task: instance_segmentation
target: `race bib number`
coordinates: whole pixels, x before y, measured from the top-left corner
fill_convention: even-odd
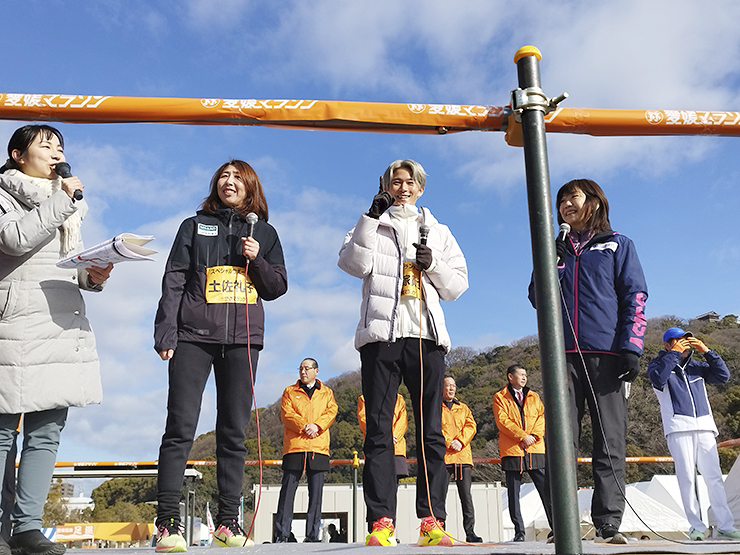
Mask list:
[[[245,271],[245,267],[225,266],[210,267],[206,269],[206,286],[205,297],[208,304],[224,303],[241,304],[256,304],[258,295],[257,292]]]
[[[414,262],[405,262],[403,265],[403,280],[401,292],[401,296],[409,296],[421,299],[420,278],[420,271]]]

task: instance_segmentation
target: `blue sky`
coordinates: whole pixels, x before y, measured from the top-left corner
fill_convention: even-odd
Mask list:
[[[567,107],[740,111],[740,3],[729,1],[702,3],[687,1],[536,2],[354,1],[334,0],[263,2],[245,0],[115,1],[76,2],[25,0],[6,10],[2,36],[5,66],[0,92],[215,98],[281,98],[423,103],[505,105],[517,84],[513,53],[530,43],[542,50],[542,87],[550,97],[568,91]],[[296,379],[299,361],[308,355],[319,360],[321,379],[358,369],[359,359],[351,343],[359,312],[360,282],[339,270],[335,260],[344,235],[367,208],[387,163],[401,157],[420,161],[430,177],[420,202],[451,228],[467,257],[471,287],[457,302],[444,304],[453,345],[485,349],[536,333],[535,313],[526,299],[531,260],[522,149],[506,146],[501,132],[422,136],[215,126],[149,124],[61,125],[72,170],[82,179],[91,210],[82,230],[88,246],[124,231],[156,235],[157,262],[117,265],[104,294],[85,294],[101,360],[105,397],[102,405],[72,410],[59,453],[59,460],[155,460],[165,420],[166,366],[152,349],[152,328],[164,262],[179,223],[197,209],[215,169],[230,157],[243,158],[255,167],[265,188],[272,223],[281,235],[289,277],[289,294],[267,305],[267,332],[258,370],[256,397],[260,407],[276,401],[284,387]],[[740,314],[738,223],[740,192],[739,138],[715,137],[601,138],[556,134],[548,136],[552,189],[573,178],[590,177],[602,185],[610,201],[612,227],[635,240],[649,286],[648,318],[669,314],[690,318],[708,311]],[[213,388],[210,384],[204,398],[199,432],[212,430],[215,421]],[[4,145],[19,122],[1,121],[0,140]]]

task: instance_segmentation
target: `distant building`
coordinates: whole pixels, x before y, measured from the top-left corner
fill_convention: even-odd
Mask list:
[[[94,509],[95,505],[94,501],[89,497],[84,497],[82,493],[77,497],[71,497],[63,499],[66,505],[67,510],[71,512],[77,510],[81,511],[87,508]]]
[[[62,482],[60,487],[61,489],[61,496],[67,498],[73,497],[74,495],[74,485],[70,483],[66,482]]]
[[[712,310],[711,312],[706,313],[696,317],[693,319],[694,321],[705,322],[709,323],[718,322],[721,320],[721,316]]]

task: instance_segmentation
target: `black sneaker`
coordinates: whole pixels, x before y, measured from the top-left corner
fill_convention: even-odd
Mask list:
[[[12,555],[63,555],[66,550],[66,546],[51,541],[43,535],[40,530],[31,530],[24,532],[12,535],[8,543],[11,550]]]
[[[611,524],[603,524],[598,530],[594,541],[598,543],[624,544],[628,544],[626,537],[618,531],[620,530]]]

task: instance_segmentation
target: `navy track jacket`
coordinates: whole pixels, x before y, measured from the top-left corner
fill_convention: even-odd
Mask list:
[[[672,351],[661,351],[648,365],[647,374],[660,403],[665,435],[675,432],[692,431],[711,431],[717,436],[717,429],[714,422],[706,390],[705,383],[724,384],[729,380],[730,372],[721,357],[711,350],[703,354],[706,362],[680,358],[682,353]]]
[[[567,241],[568,251],[564,261],[558,268],[559,278],[564,300],[562,311],[566,352],[577,352],[575,336],[583,353],[607,353],[618,354],[622,351],[630,351],[641,356],[646,325],[645,304],[647,297],[647,287],[642,268],[633,243],[629,238],[610,230],[595,235],[577,255],[568,236]],[[529,289],[529,298],[536,309],[534,285],[531,281]]]

